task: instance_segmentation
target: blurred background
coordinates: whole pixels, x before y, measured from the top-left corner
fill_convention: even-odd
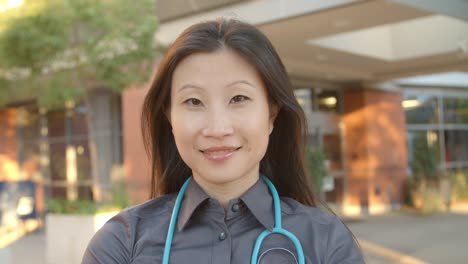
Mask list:
[[[194,23],[223,16],[240,19],[255,25],[268,36],[281,56],[294,86],[296,95],[308,118],[309,141],[306,158],[317,193],[345,222],[357,237],[369,263],[467,263],[468,234],[468,0],[376,0],[370,1],[348,0],[158,0],[0,0],[0,263],[79,263],[84,249],[90,238],[100,226],[122,208],[143,202],[149,197],[150,170],[140,135],[140,110],[152,76],[167,48],[184,29]]]

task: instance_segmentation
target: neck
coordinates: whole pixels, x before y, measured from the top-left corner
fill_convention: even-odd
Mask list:
[[[257,182],[259,178],[259,173],[257,169],[254,173],[249,173],[249,175],[243,176],[241,178],[226,182],[217,182],[207,181],[206,178],[200,177],[195,174],[193,176],[194,179],[207,194],[214,199],[218,200],[226,212],[230,200],[237,198],[241,196],[251,187]]]

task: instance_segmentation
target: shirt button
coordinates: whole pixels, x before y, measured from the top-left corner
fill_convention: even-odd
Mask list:
[[[232,206],[231,208],[232,212],[238,212],[240,208],[239,204],[237,203],[233,205]]]
[[[221,232],[219,235],[219,237],[218,237],[220,241],[222,241],[226,239],[226,233],[225,232]]]

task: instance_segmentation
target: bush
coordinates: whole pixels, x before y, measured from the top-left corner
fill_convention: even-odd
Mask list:
[[[50,199],[47,204],[48,212],[52,213],[61,214],[83,214],[83,215],[100,213],[114,211],[120,211],[123,207],[116,204],[115,203],[98,205],[92,200],[82,200],[70,201],[66,199]]]
[[[443,197],[440,192],[436,189],[429,188],[429,189],[414,191],[411,194],[412,201],[412,205],[422,213],[427,214],[435,213],[445,211],[447,208],[444,202]]]
[[[455,202],[464,201],[468,201],[468,170],[460,170],[456,172],[450,175],[450,176],[452,183],[452,201]]]
[[[325,165],[326,157],[324,150],[321,147],[311,146],[307,148],[307,156],[306,160],[310,175],[312,178],[312,182],[317,193],[322,193],[323,178],[327,176],[327,169]]]
[[[124,188],[119,184],[114,184],[111,195],[112,201],[106,203],[98,204],[92,200],[86,199],[80,199],[72,201],[65,199],[49,199],[47,203],[47,208],[50,213],[65,214],[93,214],[112,211],[117,211],[123,209],[129,205],[128,198]]]
[[[440,192],[436,189],[427,189],[421,193],[423,202],[421,210],[422,213],[427,214],[441,212],[446,210],[447,209],[444,203],[444,200]]]
[[[70,201],[66,199],[50,199],[47,204],[48,211],[52,213],[63,214],[93,214],[97,212],[97,207],[95,203],[91,200],[82,200]]]

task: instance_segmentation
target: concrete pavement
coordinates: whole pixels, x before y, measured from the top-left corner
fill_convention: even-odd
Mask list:
[[[28,234],[15,242],[11,245],[3,249],[0,249],[0,263],[5,264],[46,264],[46,251],[45,230],[38,230]]]
[[[373,216],[362,220],[354,221],[348,221],[347,224],[357,238],[364,241],[361,245],[365,251],[386,258],[392,263],[435,263],[445,263],[456,264],[468,263],[468,214],[461,214],[449,213],[429,215],[422,215],[410,212],[398,212],[380,216]]]
[[[460,264],[468,262],[468,214],[458,214],[450,213],[425,216],[409,212],[396,212],[381,216],[373,216],[355,220],[345,218],[345,222],[360,241],[368,264],[436,264],[441,263]],[[45,264],[46,241],[44,231],[37,231],[24,237],[8,247],[0,250],[0,264],[24,264],[28,263]]]

